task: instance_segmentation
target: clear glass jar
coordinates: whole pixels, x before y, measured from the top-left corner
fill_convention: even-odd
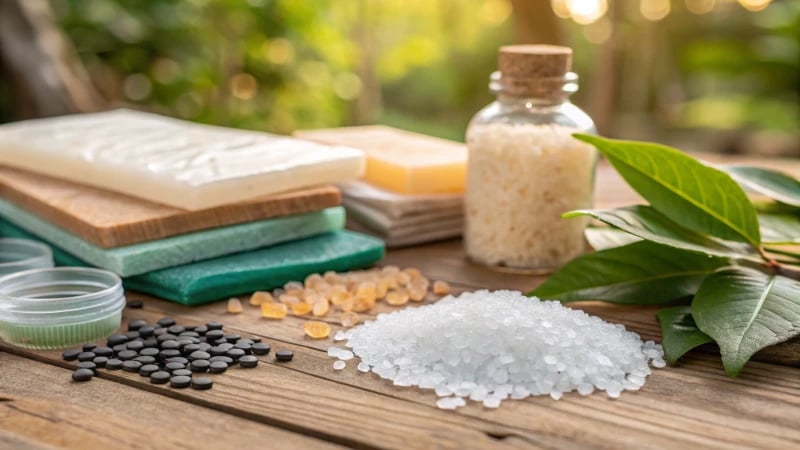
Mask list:
[[[469,152],[467,183],[465,198],[465,250],[470,259],[480,264],[497,268],[532,273],[549,273],[585,251],[584,230],[588,220],[582,218],[564,219],[560,216],[567,211],[592,207],[594,175],[597,157],[595,148],[573,138],[572,133],[595,133],[594,123],[588,115],[569,101],[568,96],[578,90],[576,74],[569,72],[555,80],[551,77],[545,80],[552,87],[542,95],[520,95],[519,89],[509,89],[500,72],[494,72],[491,77],[490,90],[497,95],[497,100],[478,112],[470,122],[467,132],[467,144]]]

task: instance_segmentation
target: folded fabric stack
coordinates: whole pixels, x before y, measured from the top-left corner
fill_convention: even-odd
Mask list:
[[[350,270],[371,265],[383,256],[383,243],[368,236],[344,230],[345,218],[338,189],[327,184],[353,180],[363,172],[364,153],[351,148],[325,146],[287,137],[194,124],[145,113],[120,110],[111,112],[35,120],[0,126],[0,236],[32,238],[51,244],[58,264],[89,265],[111,270],[123,276],[126,287],[186,304],[197,304],[257,290],[268,290],[317,272]]]
[[[382,238],[389,247],[407,246],[461,236],[463,226],[463,192],[465,184],[467,151],[462,144],[383,126],[365,126],[331,129],[298,131],[295,136],[328,145],[343,145],[364,150],[367,156],[366,170],[362,180],[340,183],[344,204],[348,213],[348,228],[369,233]]]

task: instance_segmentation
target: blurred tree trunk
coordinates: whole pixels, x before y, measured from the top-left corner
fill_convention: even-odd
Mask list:
[[[511,0],[513,11],[514,27],[516,43],[525,44],[540,44],[565,45],[565,39],[558,22],[558,18],[552,10],[549,0]]]
[[[106,103],[92,85],[71,44],[56,26],[53,13],[47,0],[0,0],[0,73],[12,86],[14,114],[19,118],[39,117],[100,110]]]

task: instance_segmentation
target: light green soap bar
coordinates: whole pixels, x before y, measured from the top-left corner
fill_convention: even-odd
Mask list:
[[[109,249],[100,248],[65,231],[10,203],[0,199],[0,216],[10,222],[48,242],[55,244],[72,255],[94,266],[112,271],[126,277],[255,249],[343,229],[345,220],[345,213],[342,207],[329,208],[324,210],[295,216],[277,218],[201,231],[133,245]]]

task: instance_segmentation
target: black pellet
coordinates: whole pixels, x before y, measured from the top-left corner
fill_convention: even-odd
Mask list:
[[[250,338],[253,343],[261,343],[262,341],[262,339],[257,337]]]
[[[129,341],[132,340],[139,338],[140,336],[138,331],[129,331],[123,334],[127,337]]]
[[[138,331],[144,326],[148,325],[148,321],[141,319],[136,319],[138,320],[133,320],[128,322],[128,331]]]
[[[195,351],[188,356],[189,359],[193,361],[194,360],[207,360],[211,358],[211,356],[209,353],[201,351]]]
[[[85,352],[81,352],[78,356],[78,361],[90,361],[94,359],[97,355],[93,352],[87,351],[83,351]]]
[[[200,351],[208,352],[212,346],[211,344],[200,342],[202,343],[197,344],[199,347]]]
[[[109,359],[106,363],[105,368],[109,370],[118,370],[122,368],[123,366],[123,361],[119,359],[113,358],[114,359]]]
[[[129,350],[138,351],[144,348],[144,344],[143,342],[138,340],[133,340],[135,341],[128,342],[126,345]]]
[[[238,361],[241,367],[246,368],[253,368],[257,366],[258,364],[258,360],[256,356],[250,355],[245,355],[240,358],[239,359]]]
[[[184,369],[186,368],[185,364],[183,364],[176,362],[170,362],[165,365],[165,370],[172,372],[176,370]]]
[[[126,305],[128,308],[135,309],[139,309],[143,308],[143,301],[139,300],[131,300],[133,301],[128,301]]]
[[[97,367],[102,368],[106,367],[107,361],[108,361],[108,357],[102,356],[96,356],[92,361]]]
[[[199,344],[195,344],[193,343],[185,346],[181,349],[183,353],[188,354],[190,354],[197,351],[200,351],[201,348]]]
[[[197,327],[198,326],[192,325],[184,325],[186,331],[194,331]]]
[[[230,343],[235,343],[242,338],[241,337],[241,336],[237,334],[224,334],[224,338]]]
[[[219,346],[215,346],[211,348],[210,347],[209,352],[212,356],[212,357],[217,356],[223,356],[226,354],[227,350],[222,348]]]
[[[252,353],[256,355],[268,355],[271,349],[270,345],[265,343],[254,343],[251,348]]]
[[[191,331],[185,331],[178,334],[179,338],[185,338],[183,337],[190,338],[199,338],[200,336],[197,332]]]
[[[157,360],[156,359],[155,357],[151,356],[144,356],[140,355],[135,358],[132,359],[132,361],[136,361],[146,365],[149,364],[155,364]]]
[[[162,350],[160,351],[159,356],[162,360],[166,360],[170,358],[182,356],[180,350],[176,349],[165,349],[167,350]]]
[[[247,343],[237,342],[235,346],[235,348],[243,350],[246,354],[250,354],[251,352],[252,344]]]
[[[89,361],[85,361],[83,362],[79,362],[76,367],[80,369],[88,369],[94,371],[92,372],[96,372],[97,366],[94,362]]]
[[[112,348],[104,346],[100,346],[102,347],[97,347],[92,351],[98,356],[106,357],[108,358],[112,357],[114,352]]]
[[[222,323],[214,321],[213,321],[206,323],[207,330],[222,330],[224,325]]]
[[[192,374],[192,372],[188,369],[179,369],[172,372],[173,377],[174,376],[191,376]]]
[[[142,365],[139,369],[139,373],[140,375],[145,377],[149,377],[154,373],[158,371],[159,371],[159,367],[157,365],[153,364],[144,364],[146,365]]]
[[[165,340],[160,343],[160,347],[162,350],[169,349],[180,349],[180,344],[175,340]]]
[[[79,368],[72,373],[72,379],[77,382],[83,382],[91,380],[94,376],[94,372],[90,369],[83,368]]]
[[[130,360],[122,362],[124,363],[122,367],[123,371],[130,372],[138,372],[140,368],[141,368],[143,364],[137,361]]]
[[[107,339],[107,345],[111,347],[122,344],[126,344],[129,340],[127,336],[120,334],[114,334]]]
[[[166,341],[173,340],[177,341],[177,336],[169,333],[163,333],[165,334],[158,335],[156,339],[157,339],[159,343],[162,343]]]
[[[167,328],[159,327],[155,327],[154,330],[153,334],[157,337],[162,335],[164,334],[168,334],[168,332]]]
[[[278,361],[283,362],[287,362],[292,360],[293,358],[293,352],[289,350],[280,350],[275,353],[275,359]]]
[[[245,356],[245,354],[244,350],[234,348],[225,353],[227,354],[226,355],[236,361],[237,360],[243,356]]]
[[[188,345],[197,345],[197,344],[194,340],[186,338],[179,336],[179,338],[177,342],[181,350],[185,350],[183,349]]]
[[[191,362],[190,366],[190,370],[193,372],[207,372],[210,366],[210,362],[207,360],[196,360]]]
[[[224,332],[220,329],[209,329],[209,330],[205,335],[205,336],[209,341],[218,339],[223,338],[224,338]]]
[[[137,352],[133,350],[126,349],[117,353],[117,358],[124,361],[131,360],[139,355],[138,354]]]
[[[155,337],[151,337],[143,340],[142,342],[145,348],[157,348],[159,345],[159,343]]]
[[[176,323],[174,319],[170,317],[163,317],[156,322],[162,327],[168,327],[172,326]]]
[[[223,337],[215,339],[207,339],[207,341],[206,342],[212,345],[219,345],[228,343],[226,339]]]
[[[185,365],[189,364],[190,361],[186,358],[182,357],[174,357],[166,360],[167,363],[171,363],[174,362]]]
[[[168,327],[169,334],[170,333],[176,335],[178,335],[186,331],[184,326],[179,325],[173,325]]]
[[[83,344],[82,348],[83,352],[90,352],[94,350],[97,346],[96,344],[90,343],[86,343],[88,344]]]
[[[140,356],[150,356],[155,357],[159,355],[160,351],[159,349],[155,348],[144,348],[138,352]]]
[[[116,353],[127,350],[127,344],[125,343],[122,344],[114,345],[112,350]]]
[[[255,343],[252,339],[244,338],[237,340],[236,344],[243,343],[245,343],[251,345]]]
[[[203,336],[210,330],[205,326],[198,326],[193,329],[194,332],[198,333],[198,335]]]
[[[233,344],[226,342],[215,346],[227,352],[229,350],[233,348],[234,348],[234,344]]]
[[[192,388],[198,390],[206,390],[211,389],[213,385],[213,379],[203,377],[199,377],[192,380]]]
[[[162,371],[156,371],[150,375],[150,382],[153,384],[166,384],[170,379],[172,375],[168,372]]]
[[[234,360],[231,358],[227,356],[214,356],[208,360],[211,362],[223,362],[229,366],[233,364]]]
[[[80,349],[71,349],[64,351],[62,354],[62,358],[66,361],[72,361],[77,360],[78,356],[83,351]]]
[[[155,328],[151,325],[145,325],[138,329],[140,337],[146,339],[151,337],[154,336]]]
[[[190,376],[173,376],[170,380],[170,386],[174,388],[188,388],[191,384],[192,380]]]
[[[227,369],[228,368],[228,364],[224,362],[220,361],[215,361],[210,363],[209,368],[209,372],[214,373],[224,373]]]

